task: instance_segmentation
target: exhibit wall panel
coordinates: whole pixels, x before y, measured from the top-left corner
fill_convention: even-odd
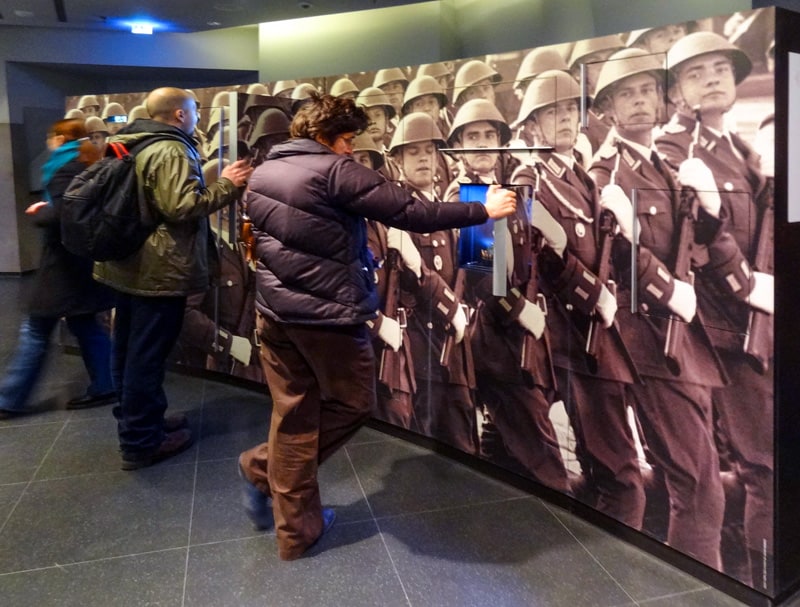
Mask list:
[[[775,579],[775,476],[772,248],[760,257],[758,245],[772,237],[772,191],[781,193],[786,166],[777,160],[775,172],[760,160],[775,155],[775,79],[769,54],[775,38],[775,10],[761,9],[574,41],[435,61],[442,47],[437,25],[420,25],[429,40],[419,45],[434,63],[416,63],[357,57],[349,42],[355,35],[345,19],[333,35],[353,71],[336,70],[340,57],[283,68],[279,38],[260,48],[261,57],[278,52],[261,71],[277,75],[261,82],[196,90],[201,114],[198,137],[207,183],[233,158],[251,158],[256,168],[288,134],[289,122],[313,90],[353,96],[371,115],[370,125],[358,139],[354,158],[416,196],[444,204],[457,203],[463,183],[499,182],[534,192],[529,214],[526,194],[503,228],[508,245],[502,264],[494,264],[492,242],[478,251],[484,269],[464,258],[463,240],[492,237],[457,229],[401,236],[372,220],[366,224],[381,307],[375,314],[401,323],[404,339],[396,350],[375,333],[377,418],[446,445],[560,493],[764,595],[775,596],[792,584],[788,576]],[[216,290],[190,300],[173,363],[262,382],[253,330],[254,262],[248,255],[247,195],[242,204],[212,220],[225,272]],[[146,92],[104,97],[103,103],[119,102],[130,116]],[[498,294],[490,267],[502,267],[506,294]],[[426,5],[421,14],[439,24],[442,7]],[[299,24],[292,36],[314,37],[311,24]],[[671,333],[682,335],[669,352],[664,348]],[[590,355],[586,353],[592,332],[601,337]],[[711,93],[699,93],[694,80],[708,82]],[[687,259],[688,274],[678,268],[680,257]],[[746,344],[759,343],[756,356]]]

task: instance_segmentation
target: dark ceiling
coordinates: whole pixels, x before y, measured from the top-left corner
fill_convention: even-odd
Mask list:
[[[0,26],[55,27],[86,29],[130,30],[130,21],[147,20],[154,24],[154,31],[192,32],[314,16],[412,4],[425,0],[0,0]]]

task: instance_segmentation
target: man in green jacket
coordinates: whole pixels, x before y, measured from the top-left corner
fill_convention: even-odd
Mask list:
[[[112,373],[120,403],[113,410],[117,420],[123,470],[133,470],[151,465],[184,451],[194,442],[185,416],[165,416],[167,401],[163,388],[167,357],[180,332],[187,295],[209,288],[211,271],[210,260],[215,261],[207,216],[240,198],[252,170],[246,162],[238,161],[225,168],[217,182],[206,188],[202,175],[201,160],[192,137],[198,118],[196,101],[189,92],[178,88],[166,87],[154,90],[147,96],[146,107],[152,119],[140,119],[129,125],[114,138],[129,148],[138,142],[155,136],[160,137],[136,155],[137,178],[147,202],[160,219],[160,223],[138,252],[123,260],[97,263],[94,268],[95,279],[114,288],[118,293],[113,340]]]

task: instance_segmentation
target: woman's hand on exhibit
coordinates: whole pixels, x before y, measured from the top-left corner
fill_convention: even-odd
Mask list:
[[[486,200],[485,207],[490,219],[500,219],[506,217],[515,213],[517,200],[516,194],[512,191],[501,188],[498,184],[494,184],[489,186],[486,196]]]
[[[237,160],[237,161],[225,167],[221,172],[220,177],[229,179],[237,187],[242,187],[246,186],[253,170],[248,160]]]

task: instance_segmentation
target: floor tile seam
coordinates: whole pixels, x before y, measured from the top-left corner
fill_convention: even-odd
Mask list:
[[[187,592],[190,560],[191,542],[193,527],[193,517],[197,495],[197,487],[199,467],[199,443],[202,438],[202,434],[199,435],[197,443],[194,447],[195,451],[192,490],[187,533],[187,548],[184,566],[184,576],[181,597],[181,607],[185,606]],[[201,392],[200,415],[199,427],[203,428],[204,409],[206,386],[204,381]]]
[[[92,559],[62,563],[56,563],[52,565],[13,571],[4,572],[0,572],[0,578],[13,575],[32,573],[43,571],[62,569],[81,565],[92,564],[103,562],[144,556],[181,550],[188,550],[189,546],[175,546],[173,547],[163,548],[155,550],[109,556]]]
[[[402,591],[408,605],[411,606],[411,601],[401,575],[387,543],[383,531],[371,505],[362,482],[356,469],[347,446],[345,446],[344,451],[349,464],[357,482],[377,530],[381,542],[388,557],[393,571]]]
[[[709,586],[704,586],[706,587],[692,589],[688,589],[684,591],[651,597],[639,600],[639,605],[644,607],[656,601],[661,601],[667,599],[674,599],[694,594],[705,592],[718,592],[721,594],[725,594],[720,591],[717,591]],[[724,595],[735,602],[738,599],[736,599],[728,595]],[[736,602],[744,606],[746,605],[738,601]]]
[[[572,531],[561,519],[548,503],[543,501],[544,506],[551,515],[557,522],[590,557],[597,565],[609,578],[634,604],[638,604],[637,599],[633,597],[623,585],[604,565]]]
[[[36,476],[41,469],[44,462],[52,452],[55,445],[58,440],[63,433],[67,423],[64,422],[54,438],[51,444],[40,460],[36,469],[25,485],[5,518],[0,525],[0,534],[2,534],[9,521],[15,512],[31,485],[35,480]]]
[[[32,479],[25,484],[33,484],[53,482],[74,479],[91,476],[104,475],[119,474],[124,476],[136,474],[137,471],[124,471],[120,469],[115,469],[111,470],[102,470],[82,472],[77,474],[65,475],[50,478]],[[159,462],[159,469],[163,469],[169,467],[187,466],[194,465],[195,462]]]

